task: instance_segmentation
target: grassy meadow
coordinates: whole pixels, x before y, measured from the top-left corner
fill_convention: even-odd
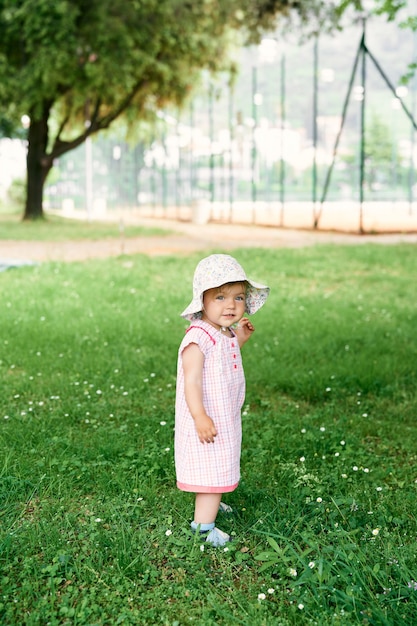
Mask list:
[[[415,245],[322,246],[292,250],[238,250],[234,254],[250,276],[271,286],[271,295],[265,307],[252,318],[257,332],[243,350],[247,386],[240,488],[224,499],[234,510],[233,515],[219,515],[217,525],[235,538],[225,550],[201,545],[189,532],[194,499],[176,489],[173,460],[173,439],[176,357],[185,326],[178,313],[190,302],[193,270],[201,255],[158,257],[136,256],[68,264],[47,263],[0,273],[0,624],[5,625],[105,625],[224,626],[383,625],[409,626],[417,621],[416,508],[417,484],[417,251]]]

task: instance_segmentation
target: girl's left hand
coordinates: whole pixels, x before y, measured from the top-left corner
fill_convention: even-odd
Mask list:
[[[255,328],[248,318],[242,318],[236,328],[234,328],[238,341],[240,347],[250,338],[252,334],[255,330]]]

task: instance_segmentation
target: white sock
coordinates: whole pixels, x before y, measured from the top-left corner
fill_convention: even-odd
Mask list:
[[[207,524],[202,523],[198,523],[194,521],[192,523],[191,521],[191,526],[192,530],[197,531],[198,528],[200,532],[206,532],[210,531],[215,528],[215,523],[205,523]]]

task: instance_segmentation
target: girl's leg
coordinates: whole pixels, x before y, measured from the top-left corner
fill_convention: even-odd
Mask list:
[[[209,524],[215,522],[219,508],[222,494],[212,493],[196,493],[195,506],[194,522],[198,524]]]
[[[223,546],[232,539],[229,535],[215,527],[215,523],[221,499],[221,494],[201,493],[196,494],[194,521],[190,524],[194,532],[198,530],[206,537],[205,541],[215,546]]]

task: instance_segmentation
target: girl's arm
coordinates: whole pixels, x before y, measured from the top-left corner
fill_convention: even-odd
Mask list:
[[[239,322],[238,326],[233,328],[236,335],[239,345],[241,348],[251,336],[255,330],[253,325],[248,318],[242,318]]]
[[[203,374],[204,356],[197,345],[193,343],[186,347],[182,353],[182,363],[184,374],[184,385],[185,397],[188,407],[193,418],[196,430],[201,443],[213,443],[217,433],[213,420],[207,414],[203,404],[202,381]]]

